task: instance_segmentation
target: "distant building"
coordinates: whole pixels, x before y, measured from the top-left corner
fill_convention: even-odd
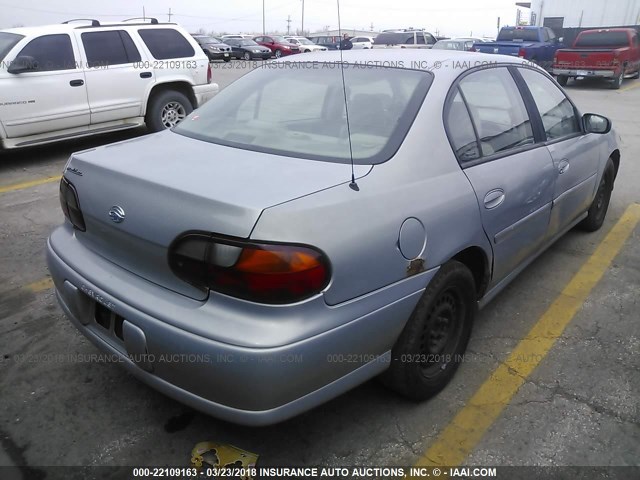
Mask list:
[[[532,0],[528,2],[516,2],[516,7],[529,9],[529,25],[544,26],[552,28],[558,37],[563,37],[563,42],[567,45],[571,45],[579,32],[586,29],[613,27],[635,27],[640,31],[640,0]],[[526,11],[519,11],[519,17],[522,23],[526,23]]]
[[[531,25],[546,26],[554,29],[561,28],[584,28],[640,25],[640,0],[533,0],[529,2],[518,2],[517,6],[525,6],[530,3],[531,19]]]
[[[349,29],[345,29],[340,30],[340,31],[336,29],[332,30],[322,31],[311,33],[307,36],[311,38],[322,36],[338,36],[342,34],[347,33],[351,37],[361,36],[374,37],[378,36],[378,32],[374,32],[367,30]]]

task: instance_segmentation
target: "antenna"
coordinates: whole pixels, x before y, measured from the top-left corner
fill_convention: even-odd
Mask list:
[[[344,76],[344,68],[342,42],[342,36],[340,12],[340,7],[339,0],[337,0],[338,18],[338,28],[340,40],[339,46],[341,71],[343,90],[345,105],[346,120],[351,164],[351,181],[349,185],[350,188],[355,191],[359,191],[359,188],[355,180],[354,163],[352,144],[351,136],[349,115],[345,77]]]

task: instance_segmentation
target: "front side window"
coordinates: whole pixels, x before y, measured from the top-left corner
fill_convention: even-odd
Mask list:
[[[400,146],[421,106],[432,80],[430,72],[378,67],[345,68],[344,75],[348,98],[349,128],[347,128],[344,89],[340,69],[329,65],[325,68],[306,68],[302,62],[295,68],[260,68],[248,74],[227,87],[173,130],[177,133],[213,143],[249,150],[301,158],[343,163],[350,163],[350,139],[355,164],[376,164],[388,160]]]
[[[463,78],[459,85],[466,101],[478,133],[480,141],[482,156],[488,156],[535,143],[532,126],[523,100],[515,82],[507,68],[501,67],[483,70],[472,73]]]
[[[195,51],[192,46],[186,38],[176,30],[165,28],[155,28],[151,29],[141,29],[137,31],[155,59],[160,60],[179,58],[186,58],[195,56]]]
[[[126,31],[104,31],[100,32],[83,32],[81,36],[87,59],[88,68],[103,66],[117,65],[138,62],[141,60],[140,55],[129,35]]]
[[[9,52],[24,36],[16,34],[4,32],[0,32],[0,60],[3,60],[4,58]]]
[[[541,117],[548,141],[577,134],[581,132],[580,125],[574,107],[564,93],[549,79],[542,74],[529,69],[519,69],[519,70],[531,93]]]
[[[28,43],[20,52],[17,56],[26,56],[34,58],[36,63],[36,67],[34,71],[55,71],[76,69],[75,59],[71,42],[69,35],[65,34],[55,34],[53,35],[46,35],[36,38]]]

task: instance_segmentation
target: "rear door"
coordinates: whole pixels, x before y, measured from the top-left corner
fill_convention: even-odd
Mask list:
[[[532,96],[536,107],[540,115],[545,133],[547,148],[553,160],[555,183],[553,198],[553,208],[551,214],[549,235],[553,235],[561,231],[587,210],[595,193],[599,161],[598,135],[582,133],[580,117],[575,107],[561,89],[550,79],[542,73],[528,68],[519,68],[518,72],[523,78]]]
[[[141,54],[126,30],[108,30],[106,31],[85,31],[76,33],[79,42],[83,48],[86,81],[89,104],[91,111],[91,124],[95,124],[141,116],[144,110],[143,102],[155,81],[154,70],[148,61],[142,62]]]
[[[459,131],[468,120],[464,116],[470,114],[476,145],[470,139],[468,134],[455,141],[461,144],[458,150],[458,159],[476,194],[484,228],[494,250],[494,266],[492,286],[499,282],[540,249],[547,235],[554,189],[555,169],[548,151],[535,135],[529,111],[508,68],[501,67],[475,71],[465,76],[458,84],[458,92],[449,107],[449,116],[447,126],[450,138],[461,135]]]
[[[3,124],[8,138],[14,138],[80,127],[88,127],[90,119],[84,72],[79,66],[78,50],[71,37],[65,33],[44,35],[34,38],[14,54],[8,55],[0,69],[1,82],[0,101]],[[14,74],[8,72],[9,64],[18,56],[32,57],[36,63],[36,68],[31,71]]]

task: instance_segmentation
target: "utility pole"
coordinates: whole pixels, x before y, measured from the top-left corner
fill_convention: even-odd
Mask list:
[[[143,20],[146,20],[145,8],[143,5]]]
[[[263,35],[266,35],[265,20],[265,0],[263,0],[263,16],[262,14],[263,20]]]
[[[169,8],[168,19],[169,24],[171,21],[172,11],[171,13],[171,8]]]
[[[287,35],[290,35],[290,31],[291,17],[292,16],[288,15],[287,22]]]
[[[373,22],[371,22],[370,29],[371,32],[375,31],[374,30],[374,26]]]
[[[305,36],[304,35],[304,16],[305,0],[302,0],[302,18],[301,35]]]

